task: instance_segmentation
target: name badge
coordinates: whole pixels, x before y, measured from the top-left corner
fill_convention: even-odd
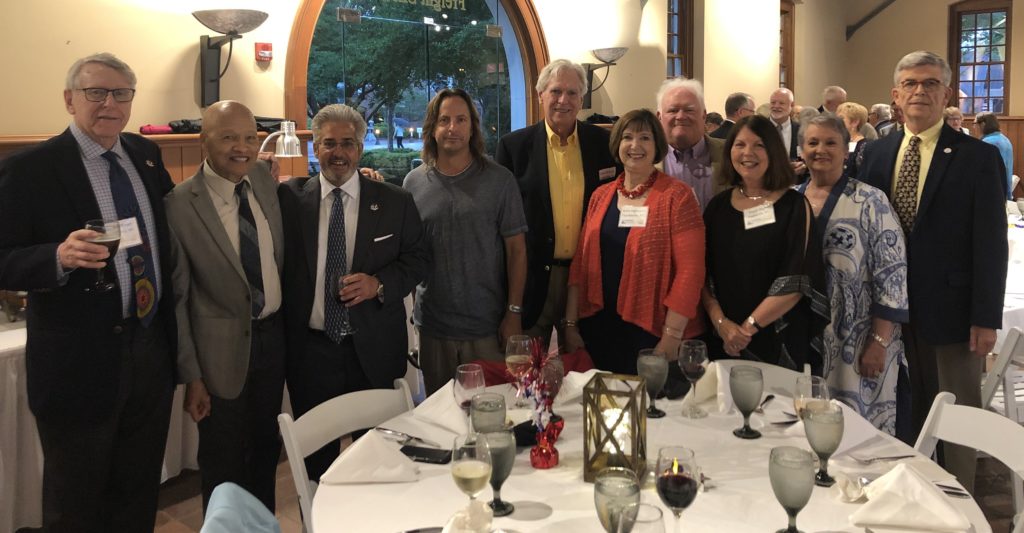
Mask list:
[[[119,249],[124,249],[143,244],[138,224],[135,217],[123,219],[118,221],[120,229],[120,244]]]
[[[762,205],[744,210],[743,212],[745,229],[747,230],[775,223],[775,217],[773,205],[768,203]]]
[[[616,171],[615,167],[607,167],[609,168],[599,169],[599,181],[605,181],[616,177]]]
[[[649,206],[640,206],[626,205],[621,207],[618,227],[645,227],[647,221]]]

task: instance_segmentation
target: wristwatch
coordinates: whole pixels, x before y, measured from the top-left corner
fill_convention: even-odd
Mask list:
[[[751,315],[749,316],[748,316],[745,322],[755,328],[755,330],[759,331],[762,329],[760,325],[756,322],[755,318]]]
[[[383,302],[384,296],[384,286],[382,282],[378,279],[378,287],[376,292],[376,296],[379,301]]]

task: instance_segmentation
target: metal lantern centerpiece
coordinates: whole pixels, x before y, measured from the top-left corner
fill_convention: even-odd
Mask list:
[[[638,477],[643,477],[646,467],[646,422],[647,398],[644,379],[638,376],[606,373],[598,373],[585,385],[583,393],[584,425],[584,480],[592,483],[599,472],[605,468],[615,466],[628,468],[636,473]]]

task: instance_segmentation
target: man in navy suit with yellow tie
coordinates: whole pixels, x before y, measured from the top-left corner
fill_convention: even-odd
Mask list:
[[[937,392],[944,391],[955,393],[958,404],[980,407],[981,370],[985,355],[991,351],[1001,324],[1007,263],[1007,229],[1005,217],[1005,174],[998,152],[992,146],[957,132],[944,124],[942,112],[951,95],[951,71],[946,61],[932,52],[918,51],[905,55],[896,66],[892,96],[906,117],[905,129],[867,146],[858,178],[886,192],[906,234],[908,253],[908,285],[910,301],[910,323],[902,328],[910,373],[914,435],[920,431]],[[975,450],[947,444],[944,450],[944,465],[968,490],[973,488],[976,457]],[[870,342],[891,342],[891,337]]]
[[[26,359],[29,405],[36,419],[43,452],[43,526],[45,531],[85,531],[152,532],[174,384],[175,318],[171,290],[168,231],[161,198],[173,187],[157,145],[139,136],[124,133],[135,95],[136,77],[129,66],[111,54],[101,53],[77,60],[68,72],[63,101],[74,122],[62,134],[4,160],[0,170],[0,288],[28,290]],[[120,249],[111,257],[103,246],[89,241],[99,234],[82,228],[93,218],[120,222]],[[117,280],[113,290],[96,290],[97,269],[105,269],[106,280]]]

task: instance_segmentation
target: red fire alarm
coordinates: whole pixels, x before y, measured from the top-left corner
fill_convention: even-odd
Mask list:
[[[261,62],[268,62],[272,60],[273,53],[272,48],[272,43],[264,43],[257,42],[255,45],[255,57],[256,61]]]

